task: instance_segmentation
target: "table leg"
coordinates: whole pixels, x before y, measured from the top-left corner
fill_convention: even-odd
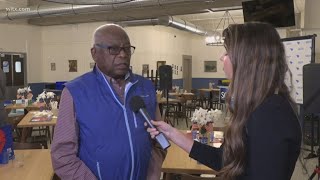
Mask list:
[[[52,126],[52,136],[51,138],[50,136],[51,140],[53,140],[54,134],[54,132],[55,126]],[[51,141],[50,142],[51,144]]]
[[[213,99],[213,92],[211,92],[213,91],[209,92],[209,99],[210,109],[214,108],[213,107],[213,101],[212,103]]]
[[[169,180],[173,179],[173,175],[170,173],[163,173],[163,180]]]
[[[27,139],[28,135],[29,137],[31,132],[32,132],[32,128],[23,128],[22,131],[20,142],[23,143],[25,143]]]

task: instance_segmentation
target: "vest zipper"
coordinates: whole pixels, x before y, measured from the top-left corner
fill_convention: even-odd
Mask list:
[[[102,178],[100,168],[100,163],[98,161],[96,164],[98,173],[99,179],[102,180]]]
[[[137,128],[137,122],[135,112],[131,112],[133,113],[134,122],[135,124],[135,128]]]
[[[132,167],[130,175],[130,180],[132,180],[133,176],[133,172],[135,168],[134,164],[135,164],[134,158],[133,147],[131,132],[129,126],[128,119],[125,106],[123,106],[123,108],[125,119],[126,126],[129,138],[129,141],[131,153],[131,163]]]
[[[133,173],[135,168],[134,163],[135,165],[135,159],[134,155],[133,150],[132,138],[130,129],[129,122],[126,110],[126,105],[125,107],[126,101],[126,97],[127,93],[132,86],[133,85],[137,83],[139,81],[137,81],[133,83],[129,82],[126,86],[125,88],[124,101],[123,109],[125,120],[126,126],[129,138],[129,142],[131,150],[131,154],[132,164],[131,162],[132,167],[130,176],[130,180],[134,179],[133,178]],[[135,115],[134,118],[135,120]]]
[[[132,85],[136,84],[138,81],[138,80],[133,83],[129,82],[126,86],[125,89],[124,100],[124,104],[123,104],[117,99],[108,82],[102,72],[100,72],[100,73],[108,87],[112,94],[114,99],[118,102],[118,104],[122,107],[125,119],[126,126],[128,134],[130,147],[131,155],[131,160],[132,160],[131,164],[132,166],[130,176],[130,180],[134,179],[133,178],[133,172],[135,168],[134,165],[135,164],[134,157],[133,147],[131,133],[129,125],[129,123],[126,110],[126,105],[125,107],[126,102],[126,98],[127,92],[128,92]]]

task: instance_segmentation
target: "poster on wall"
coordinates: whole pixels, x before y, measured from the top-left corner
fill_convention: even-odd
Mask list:
[[[157,61],[157,70],[159,70],[159,67],[163,65],[166,65],[166,61]]]
[[[50,65],[51,67],[51,71],[55,71],[56,69],[56,64],[55,63],[51,63]]]
[[[288,66],[292,74],[292,77],[290,78],[289,72],[287,72],[285,81],[291,92],[291,95],[294,101],[298,104],[303,104],[303,66],[307,64],[314,63],[314,40],[315,36],[311,35],[313,36],[304,36],[293,38],[288,38],[282,39],[284,45],[286,56]]]
[[[142,74],[144,74],[148,73],[149,69],[149,64],[143,64],[142,67]]]
[[[68,60],[69,62],[69,72],[77,72],[77,60]]]
[[[204,72],[217,72],[217,61],[204,61]]]

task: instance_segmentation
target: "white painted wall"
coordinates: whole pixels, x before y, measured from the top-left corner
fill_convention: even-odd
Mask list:
[[[8,52],[27,53],[27,69],[28,73],[27,78],[29,83],[40,82],[52,82],[66,80],[70,80],[90,70],[89,65],[92,60],[90,53],[90,48],[92,44],[92,34],[97,27],[104,23],[86,23],[85,24],[67,25],[42,27],[23,24],[0,24],[0,52]],[[142,64],[149,64],[149,69],[156,69],[156,61],[165,61],[169,65],[175,64],[179,66],[179,74],[174,76],[174,79],[182,78],[182,73],[180,69],[182,65],[182,55],[189,55],[193,56],[193,77],[224,77],[222,68],[218,68],[218,73],[203,73],[203,61],[208,60],[218,60],[218,54],[210,51],[213,48],[205,46],[204,41],[204,37],[172,28],[160,26],[145,26],[141,27],[127,27],[126,29],[131,39],[132,44],[136,46],[137,48],[131,59],[131,64],[135,73],[141,74],[142,68]],[[68,72],[68,60],[78,59],[78,72]],[[50,66],[51,63],[56,63],[56,71],[51,71]]]
[[[320,1],[318,0],[305,0],[305,9],[304,24],[304,28],[320,28],[319,13],[320,15],[319,9],[320,5]]]
[[[91,57],[90,50],[92,43],[92,34],[96,28],[104,23],[83,23],[85,24],[66,25],[42,27],[26,25],[0,24],[1,29],[0,34],[2,40],[0,44],[1,51],[6,52],[27,52],[28,82],[44,82],[67,81],[72,79],[90,70],[89,64],[93,61]],[[142,64],[149,64],[149,68],[156,70],[156,61],[165,61],[169,65],[179,65],[179,72],[178,75],[173,75],[174,79],[182,78],[182,73],[180,69],[182,65],[182,55],[192,55],[192,74],[194,78],[225,78],[222,68],[222,64],[219,60],[220,55],[225,49],[221,46],[205,46],[204,37],[172,28],[161,26],[144,26],[142,27],[129,27],[125,28],[131,39],[131,43],[136,46],[136,50],[131,59],[131,64],[135,73],[141,74],[142,68]],[[218,68],[217,73],[212,73],[204,72],[204,61],[216,60]],[[78,72],[68,72],[69,68],[68,60],[78,60]],[[51,63],[56,63],[56,71],[51,71]]]
[[[149,69],[156,70],[157,61],[166,61],[166,65],[178,65],[179,69],[178,75],[172,74],[174,79],[178,78],[182,78],[182,72],[179,70],[182,65],[182,55],[192,55],[191,52],[192,46],[190,38],[193,36],[191,33],[185,32],[175,29],[162,26],[144,26],[142,27],[127,27],[126,30],[131,38],[131,43],[136,47],[136,51],[132,57],[131,63],[133,67],[133,71],[138,74],[141,74],[142,70],[142,64],[149,64]]]
[[[22,24],[0,24],[0,51],[5,52],[27,52],[28,82],[50,82],[66,80],[70,80],[90,70],[89,65],[92,60],[90,53],[91,41],[92,34],[95,29],[104,23],[86,23],[82,24],[41,27]],[[223,49],[222,47],[210,46],[205,46],[204,37],[172,28],[160,26],[145,26],[141,27],[127,27],[126,29],[131,39],[132,44],[138,48],[132,57],[131,63],[135,73],[141,74],[142,64],[149,64],[150,69],[156,69],[156,61],[166,61],[168,65],[179,65],[179,75],[174,75],[174,79],[182,78],[182,73],[180,70],[182,63],[182,55],[191,55],[193,60],[192,72],[193,78],[225,78],[219,57]],[[304,22],[306,28],[303,31],[302,35],[320,33],[320,26],[314,19],[320,15],[313,7],[318,7],[320,1],[316,0],[306,0],[306,11],[301,13],[305,14]],[[207,60],[217,60],[218,69],[218,73],[205,73],[203,62]],[[68,60],[78,59],[78,72],[68,72]],[[320,41],[318,36],[316,39],[316,54],[320,54]],[[283,28],[278,30],[281,37],[286,37],[286,32]],[[56,63],[56,71],[50,71],[50,63]],[[317,62],[320,62],[318,55]],[[310,19],[312,21],[310,26]]]
[[[1,10],[3,8],[9,8],[14,7],[19,8],[26,7],[28,3],[27,1],[17,0],[0,0],[0,6]]]
[[[212,73],[208,74],[203,73],[203,60],[217,60],[218,56],[217,53],[211,52],[212,47],[205,46],[204,37],[172,28],[161,26],[144,26],[142,27],[129,27],[125,28],[131,39],[132,45],[136,46],[136,50],[131,59],[131,63],[134,73],[141,74],[142,68],[142,64],[149,64],[149,69],[156,69],[156,61],[166,61],[166,64],[170,65],[174,64],[179,66],[179,71],[178,75],[173,75],[173,79],[182,78],[182,73],[180,70],[182,63],[182,55],[191,55],[193,58],[193,77],[224,77],[221,67],[218,71],[218,73]],[[50,26],[42,28],[42,43],[43,51],[42,56],[44,73],[43,76],[44,81],[53,82],[53,81],[70,80],[90,70],[89,66],[90,62],[93,62],[90,53],[90,48],[92,45],[92,34],[96,28],[103,24],[101,23],[86,23],[84,24],[72,25]],[[68,60],[73,59],[78,60],[78,72],[68,72]],[[56,63],[56,71],[50,71],[50,63]]]
[[[192,43],[193,64],[193,78],[222,78],[226,77],[223,71],[223,64],[219,59],[222,54],[225,50],[226,49],[222,46],[206,46],[205,43],[205,37],[200,36],[196,36],[192,38]],[[217,61],[217,72],[204,72],[204,61]]]
[[[43,27],[41,36],[42,38],[42,45],[43,49],[42,58],[43,64],[42,68],[44,69],[43,79],[47,82],[52,82],[59,81],[70,80],[84,73],[85,72],[89,71],[89,63],[93,62],[90,54],[90,50],[92,38],[92,32],[94,31],[95,27],[100,25],[97,23],[95,24],[83,24],[69,25],[51,26]],[[69,72],[69,64],[68,60],[77,60],[78,66],[78,72]],[[51,63],[56,63],[56,71],[51,71]]]
[[[319,63],[320,63],[320,20],[319,22],[320,13],[319,9],[320,5],[320,1],[318,0],[306,0],[305,3],[305,10],[304,15],[305,13],[304,20],[304,27],[302,33],[302,35],[308,35],[317,34],[317,36],[315,39],[316,62]]]
[[[42,82],[43,80],[42,61],[41,52],[42,54],[41,31],[41,27],[37,26],[33,26],[24,24],[0,24],[0,52],[10,52],[23,53],[27,53],[27,80],[29,83],[36,82]]]

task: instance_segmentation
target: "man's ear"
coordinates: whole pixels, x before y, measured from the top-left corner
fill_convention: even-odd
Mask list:
[[[96,53],[97,53],[95,48],[93,47],[92,46],[91,51],[92,58],[95,62],[96,60]]]

